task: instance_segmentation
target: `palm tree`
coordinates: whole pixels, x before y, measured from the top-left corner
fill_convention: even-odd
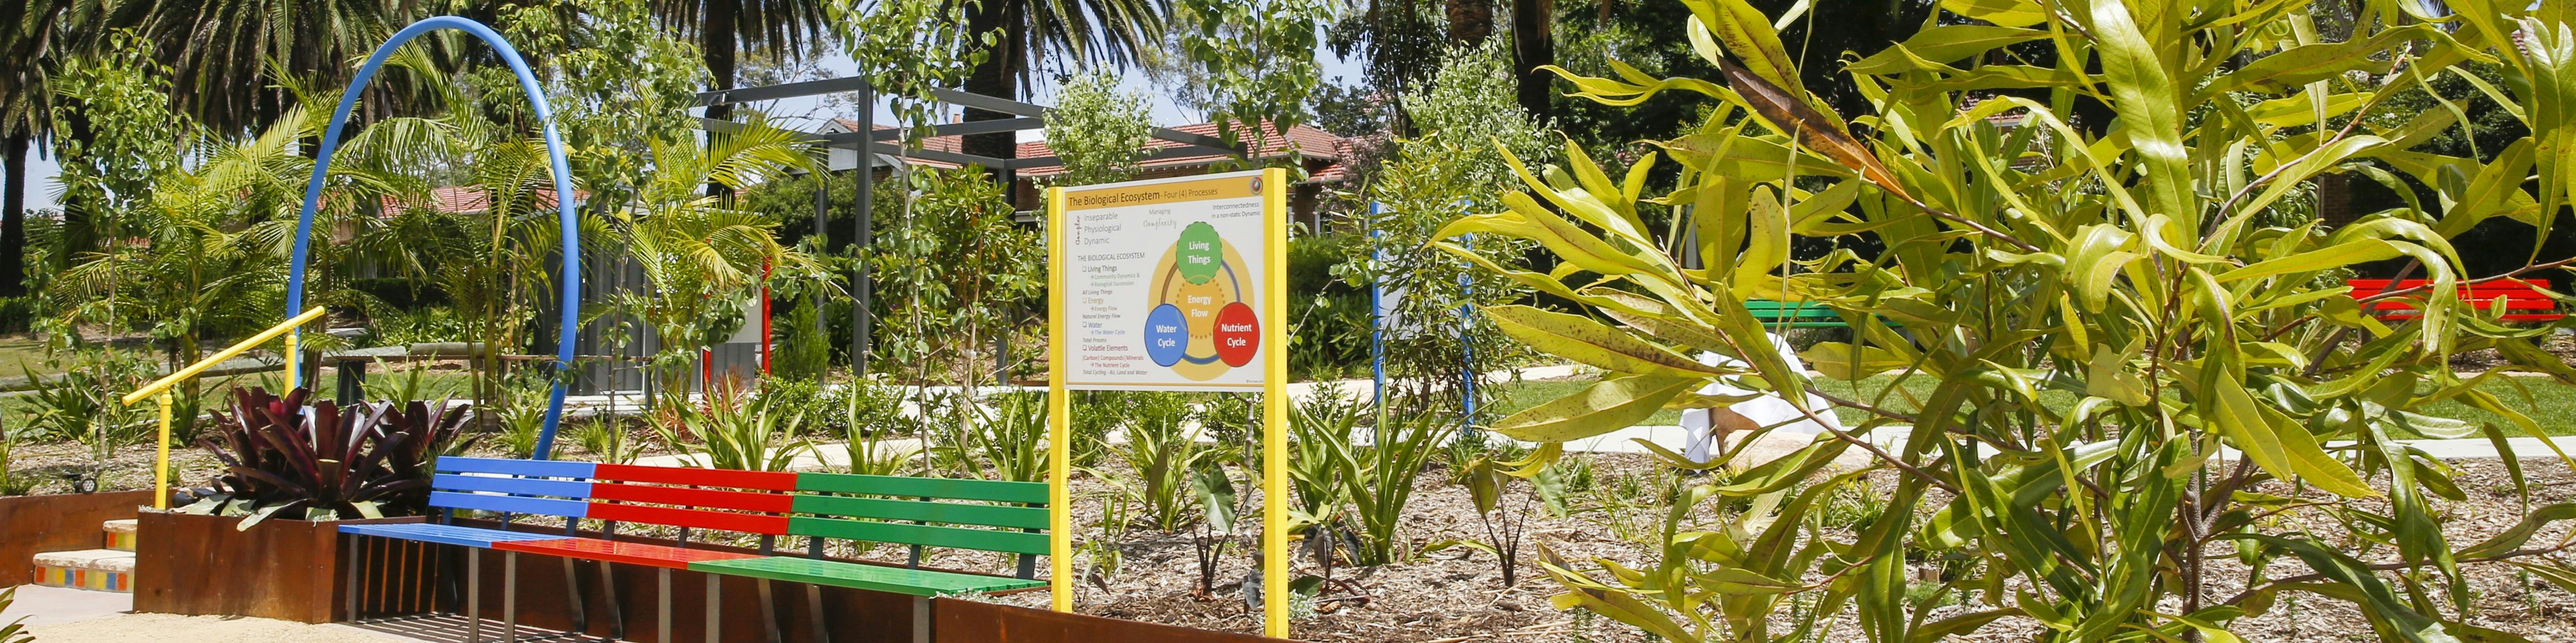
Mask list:
[[[5,186],[0,186],[0,297],[25,294],[25,224],[29,152],[32,146],[51,136],[51,89],[48,79],[61,62],[66,34],[77,33],[68,25],[77,24],[96,6],[76,0],[26,0],[16,3],[0,3],[0,58],[14,62],[0,69],[0,163],[6,163]]]
[[[291,92],[281,86],[281,80],[316,87],[343,86],[354,67],[350,61],[367,55],[397,29],[423,16],[428,3],[378,0],[161,0],[117,3],[105,23],[111,27],[128,27],[160,44],[160,58],[173,68],[173,106],[215,132],[231,133],[258,130],[279,118],[295,103]],[[397,73],[370,88],[368,106],[378,115],[393,113],[406,92]],[[434,37],[424,43],[435,51],[446,51]]]
[[[776,223],[759,212],[725,207],[725,197],[703,195],[698,188],[711,184],[738,191],[812,162],[801,134],[770,126],[757,117],[742,129],[702,143],[693,138],[653,142],[651,155],[657,162],[634,207],[614,215],[610,226],[624,253],[637,263],[650,290],[616,293],[612,306],[648,326],[663,347],[652,359],[653,372],[665,382],[687,381],[688,368],[696,363],[701,348],[714,344],[739,323],[743,312],[736,304],[762,282],[762,266],[770,266],[776,278],[823,280],[826,273],[811,255],[780,245],[772,231]],[[665,385],[665,403],[678,401],[687,390]]]
[[[663,21],[699,39],[703,60],[717,89],[732,88],[737,80],[737,53],[743,44],[773,55],[790,56],[803,53],[806,43],[821,37],[826,26],[826,2],[815,0],[653,0],[652,12]],[[730,105],[713,105],[707,109],[708,118],[728,119],[734,108]]]
[[[1002,36],[965,81],[966,92],[1004,98],[1019,98],[1030,73],[1047,59],[1062,57],[1088,65],[1106,64],[1123,67],[1135,61],[1139,54],[1160,43],[1170,10],[1170,0],[984,0],[966,5],[969,33],[982,34],[999,30]],[[967,135],[962,143],[964,153],[1011,159],[1017,149],[1013,133]],[[968,108],[963,115],[966,121],[997,120],[1012,116],[1004,113]]]

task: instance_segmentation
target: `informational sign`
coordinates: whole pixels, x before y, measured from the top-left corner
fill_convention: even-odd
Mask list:
[[[1056,258],[1066,293],[1067,388],[1095,390],[1185,390],[1259,389],[1264,383],[1264,326],[1276,322],[1261,315],[1270,252],[1285,250],[1266,247],[1264,172],[1252,171],[1064,188],[1060,199],[1065,248]]]
[[[1070,507],[1071,389],[1260,392],[1262,409],[1263,479],[1263,553],[1263,633],[1274,638],[1288,637],[1287,505],[1289,453],[1285,333],[1286,169],[1049,189],[1049,506]],[[1073,612],[1072,512],[1051,511],[1050,548],[1052,607],[1058,612]]]

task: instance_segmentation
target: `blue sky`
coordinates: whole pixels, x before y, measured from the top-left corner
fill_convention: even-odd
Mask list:
[[[1131,70],[1122,74],[1122,88],[1148,96],[1153,119],[1157,125],[1176,125],[1206,121],[1204,114],[1183,107],[1172,100],[1169,93],[1159,89],[1140,71]],[[30,186],[27,206],[31,211],[55,208],[54,194],[59,190],[57,163],[30,153]],[[772,114],[811,123],[830,114],[819,97],[781,100],[767,108]],[[1329,49],[1319,49],[1315,55],[1325,82],[1333,82],[1337,76],[1347,81],[1361,76],[1365,60],[1357,56],[1347,60],[1335,56]],[[838,76],[854,73],[854,63],[846,55],[835,54],[817,62],[826,76]],[[1051,78],[1038,78],[1030,102],[1050,104],[1057,89]],[[875,106],[880,122],[891,121],[891,113],[882,104]],[[1043,138],[1038,131],[1023,131],[1020,138],[1025,141]]]

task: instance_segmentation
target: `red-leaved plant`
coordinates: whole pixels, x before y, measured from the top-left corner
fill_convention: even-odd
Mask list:
[[[419,514],[425,510],[430,478],[430,460],[452,443],[468,415],[466,407],[449,405],[448,400],[341,404],[327,401],[305,406],[310,391],[299,387],[281,398],[259,387],[234,388],[230,414],[214,412],[217,434],[197,441],[226,465],[214,486],[182,510],[189,513],[250,516],[239,525],[243,530],[281,512],[310,520],[370,518]]]

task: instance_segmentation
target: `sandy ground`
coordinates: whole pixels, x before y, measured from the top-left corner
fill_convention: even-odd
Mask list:
[[[21,622],[40,642],[93,641],[185,641],[189,643],[385,643],[390,641],[462,643],[465,629],[463,619],[450,615],[363,624],[307,624],[259,618],[132,613],[132,596],[128,594],[30,585],[17,587],[16,601],[0,614],[0,623]],[[483,634],[486,641],[498,640],[500,623],[487,621]],[[532,629],[522,629],[522,637],[550,633]]]
[[[173,640],[174,634],[183,632],[188,643],[382,643],[388,641],[408,641],[417,639],[341,625],[313,625],[258,618],[127,613],[98,619],[31,627],[31,632],[41,641],[134,641]]]

